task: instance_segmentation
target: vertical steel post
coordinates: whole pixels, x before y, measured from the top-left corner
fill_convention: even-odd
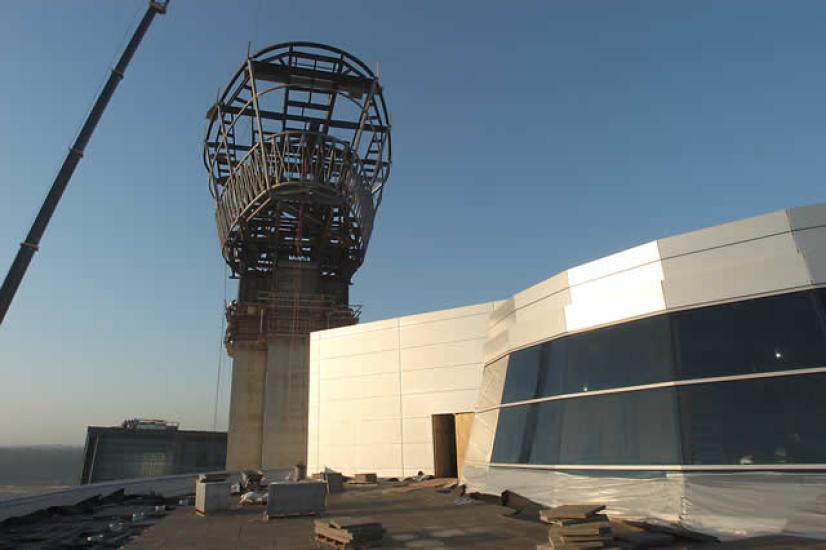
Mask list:
[[[18,288],[36,251],[48,224],[99,121],[135,52],[149,27],[155,15],[165,13],[169,1],[150,0],[147,10],[103,88],[61,167],[25,239],[20,245],[18,252],[0,289],[0,325],[2,323]]]

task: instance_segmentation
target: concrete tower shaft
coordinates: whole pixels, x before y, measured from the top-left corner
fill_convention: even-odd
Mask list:
[[[227,467],[288,467],[303,459],[306,448],[307,341],[310,331],[357,323],[359,309],[349,304],[349,286],[353,275],[363,262],[391,164],[390,123],[378,77],[361,61],[342,50],[320,44],[297,42],[271,46],[246,59],[209,112],[203,157],[209,176],[210,190],[216,202],[216,224],[224,258],[239,282],[238,298],[228,307],[226,342],[234,361]]]

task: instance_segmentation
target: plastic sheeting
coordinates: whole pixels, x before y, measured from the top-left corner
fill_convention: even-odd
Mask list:
[[[496,494],[509,490],[548,506],[576,503],[597,503],[607,505],[607,513],[612,516],[641,521],[672,524],[716,536],[723,540],[781,533],[826,539],[826,474],[783,472],[700,473],[686,472],[641,472],[632,474],[580,473],[490,466],[477,462],[473,464],[466,462],[463,466],[463,480],[469,491]]]

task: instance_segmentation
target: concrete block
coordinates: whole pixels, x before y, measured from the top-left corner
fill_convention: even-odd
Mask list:
[[[307,515],[318,514],[325,509],[326,504],[327,482],[319,480],[306,480],[297,482],[289,481],[271,483],[268,488],[268,499],[266,513],[267,518],[300,515]]]
[[[229,481],[205,481],[200,479],[196,482],[195,493],[195,509],[196,513],[204,515],[226,510],[228,510],[230,505],[231,485]]]
[[[343,478],[342,474],[337,472],[324,472],[323,477],[327,484],[328,493],[330,494],[343,492],[344,489]]]

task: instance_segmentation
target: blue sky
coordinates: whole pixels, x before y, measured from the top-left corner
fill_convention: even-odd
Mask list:
[[[225,279],[200,150],[207,108],[244,58],[250,40],[254,49],[289,40],[321,41],[346,49],[380,70],[393,122],[394,164],[365,265],[355,276],[352,300],[364,305],[364,321],[502,298],[570,266],[656,238],[756,214],[825,200],[826,93],[826,2],[748,0],[489,2],[172,0],[169,13],[155,21],[92,140],[0,332],[0,444],[82,443],[87,424],[112,425],[129,416],[169,417],[192,429],[211,428]],[[5,272],[97,91],[146,5],[142,0],[112,2],[32,0],[5,4],[0,24],[0,268]],[[218,428],[226,427],[228,371],[225,367]]]

